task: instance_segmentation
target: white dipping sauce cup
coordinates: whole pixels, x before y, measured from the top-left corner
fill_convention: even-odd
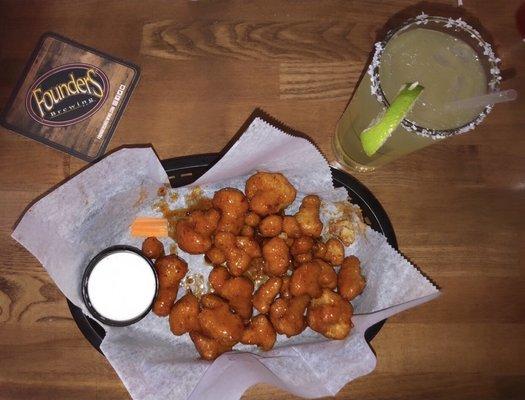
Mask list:
[[[158,290],[158,278],[152,262],[143,255],[139,249],[129,246],[120,245],[108,248],[96,255],[87,266],[82,279],[82,295],[87,308],[96,319],[105,324],[116,326],[126,326],[137,322],[143,318],[151,309]]]

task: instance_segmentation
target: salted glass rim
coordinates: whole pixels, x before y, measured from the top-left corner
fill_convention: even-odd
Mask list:
[[[373,57],[367,72],[371,81],[371,93],[385,108],[390,105],[381,87],[379,73],[379,69],[383,52],[390,39],[397,34],[415,26],[423,26],[429,23],[440,25],[445,30],[451,30],[454,32],[462,31],[478,42],[479,49],[473,49],[478,53],[480,57],[485,57],[488,67],[488,93],[492,93],[499,90],[501,78],[499,63],[502,61],[496,56],[490,43],[484,40],[481,34],[469,24],[460,18],[456,19],[437,16],[430,16],[424,13],[422,13],[416,17],[407,20],[399,27],[388,31],[383,40],[376,43]],[[469,122],[461,126],[455,128],[444,130],[431,129],[420,126],[407,119],[403,119],[402,126],[408,131],[413,132],[421,136],[439,139],[462,134],[471,130],[481,123],[492,110],[493,105],[488,105],[475,117]]]

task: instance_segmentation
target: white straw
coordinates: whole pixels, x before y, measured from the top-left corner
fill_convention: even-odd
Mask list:
[[[508,90],[500,91],[485,95],[464,99],[452,102],[447,107],[456,108],[467,108],[484,107],[498,103],[506,102],[515,100],[517,97],[517,91],[513,89]]]

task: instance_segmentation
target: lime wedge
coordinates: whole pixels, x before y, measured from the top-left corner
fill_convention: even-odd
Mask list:
[[[424,88],[417,82],[404,84],[394,100],[386,110],[378,119],[374,120],[370,126],[361,133],[360,138],[364,151],[369,157],[375,154],[380,147],[385,143],[392,133],[399,125],[412,108]]]

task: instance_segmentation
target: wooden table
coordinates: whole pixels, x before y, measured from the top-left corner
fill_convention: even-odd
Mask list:
[[[132,143],[152,143],[161,158],[220,151],[256,106],[311,137],[331,159],[330,136],[365,64],[377,31],[393,13],[416,3],[408,0],[300,2],[295,1],[207,2],[131,1],[0,1],[0,104],[4,104],[39,36],[48,29],[142,66],[142,78],[109,147]],[[465,5],[492,34],[506,69],[514,69],[502,86],[519,90],[523,96],[512,104],[500,105],[474,133],[451,139],[404,158],[370,174],[357,174],[384,205],[395,227],[401,251],[442,286],[443,294],[438,300],[390,319],[372,344],[379,357],[376,371],[347,385],[336,397],[362,399],[508,399],[525,397],[525,267],[524,263],[525,195],[525,100],[525,46],[518,35],[514,20],[519,1],[464,0]],[[0,263],[0,399],[122,399],[130,397],[107,361],[85,341],[71,317],[64,298],[36,259],[9,237],[15,222],[30,201],[86,164],[0,127],[0,223],[2,257]],[[267,386],[255,386],[244,395],[251,399],[291,399],[291,395]]]

